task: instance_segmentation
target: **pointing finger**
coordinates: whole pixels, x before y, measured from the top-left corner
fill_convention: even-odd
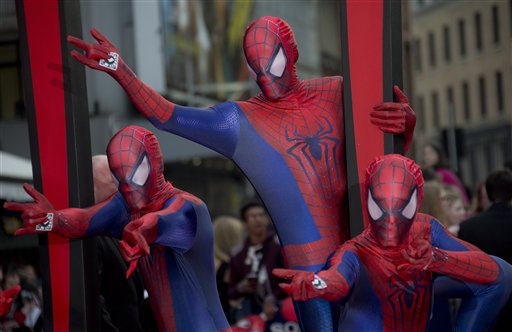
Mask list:
[[[39,201],[47,203],[48,201],[45,196],[38,191],[33,187],[27,183],[24,183],[23,186],[24,190],[37,202]]]
[[[21,203],[9,202],[5,202],[4,205],[3,205],[6,210],[17,211],[23,211],[27,208],[29,204],[33,204],[31,203]]]
[[[67,41],[72,44],[81,49],[85,51],[88,51],[90,47],[90,45],[81,39],[71,36],[67,36]]]
[[[288,269],[275,268],[277,269],[273,269],[272,273],[277,277],[289,280],[293,279],[293,278],[296,274],[300,272],[301,271],[297,271]]]

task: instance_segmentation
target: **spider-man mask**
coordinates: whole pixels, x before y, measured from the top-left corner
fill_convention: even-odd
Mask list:
[[[256,20],[246,29],[243,44],[244,51],[250,72],[260,88],[263,94],[267,99],[274,100],[284,96],[286,93],[295,87],[298,81],[295,66],[298,56],[297,46],[293,32],[290,27],[284,20],[274,17],[266,16]]]
[[[132,211],[140,210],[148,205],[159,196],[166,183],[163,174],[163,159],[158,140],[152,132],[144,128],[136,126],[129,126],[122,129],[113,136],[107,147],[107,154],[110,168],[114,176],[119,182],[119,189]]]
[[[411,160],[400,155],[387,155],[376,158],[368,167],[366,171],[367,201],[368,214],[370,219],[369,225],[370,231],[379,244],[384,247],[396,247],[406,242],[409,230],[420,205],[422,197],[423,178],[419,166]]]

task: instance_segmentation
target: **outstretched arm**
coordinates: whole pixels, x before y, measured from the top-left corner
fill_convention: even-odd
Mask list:
[[[359,261],[356,255],[342,247],[335,252],[329,262],[330,266],[329,269],[321,271],[317,274],[312,272],[286,269],[274,269],[273,274],[277,276],[292,281],[288,284],[283,283],[279,285],[283,290],[292,296],[294,300],[300,301],[304,301],[320,297],[328,301],[337,301],[343,299],[350,291],[359,274]]]
[[[398,268],[401,269],[420,269],[427,270],[459,279],[463,281],[481,283],[488,283],[497,281],[500,273],[499,268],[495,261],[488,255],[483,252],[476,247],[457,238],[447,232],[445,228],[434,219],[429,223],[415,223],[411,229],[411,235],[408,248],[404,249],[403,253],[405,258],[410,262],[405,265]]]
[[[218,152],[230,157],[234,151],[238,138],[238,122],[237,111],[232,103],[227,103],[207,109],[201,109],[177,105],[167,100],[139,79],[122,59],[114,45],[96,29],[92,29],[91,33],[98,43],[87,43],[80,39],[68,35],[68,41],[84,51],[85,55],[73,49],[71,55],[77,60],[93,69],[104,71],[113,77],[121,86],[137,109],[156,127],[162,130],[168,131],[206,146]]]
[[[129,220],[129,215],[126,206],[119,193],[113,195],[105,201],[85,209],[73,208],[59,210],[55,210],[52,205],[45,196],[40,193],[30,185],[24,184],[23,186],[25,190],[35,201],[31,203],[18,203],[8,202],[3,205],[8,210],[18,211],[22,212],[23,228],[16,231],[16,235],[22,235],[49,232],[53,232],[61,236],[72,238],[78,238],[86,236],[99,235],[104,235],[117,237],[121,237],[123,227]]]
[[[371,123],[377,126],[385,133],[398,134],[403,134],[405,142],[404,147],[404,153],[406,153],[412,141],[416,120],[416,116],[409,104],[407,96],[396,86],[394,86],[394,98],[397,102],[386,102],[374,106],[374,110],[370,114],[370,119]]]
[[[196,235],[197,225],[196,214],[192,202],[185,197],[180,196],[169,200],[161,211],[149,213],[129,223],[125,228],[123,234],[123,239],[120,244],[122,253],[125,260],[130,263],[130,267],[126,274],[128,278],[135,269],[139,258],[149,254],[151,244],[159,244],[173,249],[179,252],[187,252],[192,246]]]

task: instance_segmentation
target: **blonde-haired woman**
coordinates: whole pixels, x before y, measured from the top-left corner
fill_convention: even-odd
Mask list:
[[[228,297],[229,275],[229,264],[231,257],[231,253],[233,249],[240,245],[244,238],[244,227],[240,220],[236,218],[228,216],[221,216],[213,220],[214,246],[214,260],[215,266],[217,287],[222,307],[229,322],[232,323],[231,311]]]
[[[460,224],[467,218],[467,212],[464,204],[464,200],[457,187],[449,185],[444,185],[444,192],[442,196],[443,207],[446,218],[446,223],[445,225],[450,232],[457,237],[460,228]]]
[[[438,181],[434,180],[425,181],[423,188],[423,199],[419,211],[422,213],[427,214],[432,216],[445,225],[446,221],[446,218],[443,207],[442,200],[442,196],[444,192],[442,184]]]

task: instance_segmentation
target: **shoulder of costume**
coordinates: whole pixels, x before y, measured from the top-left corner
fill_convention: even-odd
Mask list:
[[[417,213],[415,220],[415,222],[430,223],[433,221],[439,222],[435,217],[425,214],[421,213]]]

